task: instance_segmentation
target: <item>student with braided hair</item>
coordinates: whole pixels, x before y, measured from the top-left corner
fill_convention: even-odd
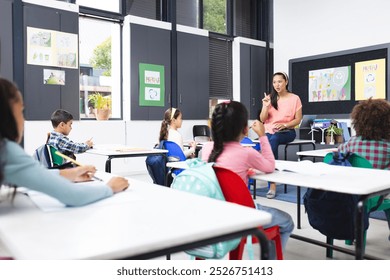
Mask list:
[[[254,149],[242,146],[240,143],[243,138],[248,132],[248,111],[242,103],[233,101],[222,103],[217,105],[213,113],[211,122],[212,132],[214,142],[209,142],[205,144],[202,150],[202,159],[209,162],[214,162],[219,166],[229,169],[235,172],[246,182],[248,181],[248,173],[253,169],[268,173],[274,172],[275,167],[275,160],[267,137],[265,133],[264,125],[259,121],[254,121],[251,127],[254,132],[258,134],[262,150],[260,153]],[[270,224],[265,226],[265,228],[277,225],[280,227],[281,239],[283,250],[294,227],[293,221],[290,215],[280,210],[274,208],[263,206],[257,203],[257,209],[272,213],[272,220]]]

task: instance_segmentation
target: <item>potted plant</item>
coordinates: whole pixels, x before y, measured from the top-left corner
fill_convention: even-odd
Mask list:
[[[326,143],[328,144],[343,143],[343,130],[342,128],[338,128],[336,124],[331,124],[327,130],[326,133]]]
[[[95,116],[97,120],[108,120],[111,114],[112,106],[112,100],[111,95],[105,96],[98,92],[94,92],[96,93],[91,94],[88,96],[88,100],[90,101],[94,108]]]

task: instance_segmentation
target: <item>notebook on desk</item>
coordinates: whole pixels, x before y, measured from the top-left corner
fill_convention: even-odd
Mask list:
[[[318,116],[316,115],[304,115],[302,119],[300,124],[300,128],[311,128],[311,126],[316,118]]]

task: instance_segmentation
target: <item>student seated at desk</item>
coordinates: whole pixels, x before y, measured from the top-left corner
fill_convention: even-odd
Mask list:
[[[114,177],[106,184],[99,181],[92,185],[84,183],[75,183],[71,181],[83,182],[91,179],[96,170],[94,166],[82,166],[74,168],[61,170],[55,169],[50,170],[46,169],[26,153],[19,144],[23,136],[24,120],[23,112],[24,108],[22,95],[14,84],[0,77],[0,184],[19,186],[42,192],[47,194],[57,199],[68,206],[81,206],[110,196],[127,188],[129,184],[125,178],[119,177]]]
[[[264,172],[269,173],[273,172],[275,168],[275,160],[267,137],[265,133],[264,125],[260,121],[255,121],[251,126],[253,130],[258,135],[262,149],[261,153],[252,148],[244,147],[240,143],[243,138],[248,132],[248,113],[243,103],[234,101],[218,104],[215,108],[212,117],[212,133],[214,142],[205,143],[202,151],[202,159],[209,162],[214,162],[219,166],[229,169],[235,172],[246,182],[248,182],[248,173],[254,169]],[[294,228],[293,220],[289,214],[277,209],[257,204],[257,209],[272,213],[272,220],[270,224],[265,226],[265,228],[277,225],[280,227],[282,246],[284,249],[290,235]]]
[[[93,143],[91,139],[88,140],[83,143],[78,143],[73,141],[68,138],[71,130],[72,130],[73,118],[72,114],[65,110],[60,109],[53,112],[51,116],[51,122],[54,129],[50,134],[48,139],[47,144],[53,147],[62,153],[72,158],[75,158],[74,154],[82,153],[86,151],[92,147]]]
[[[371,99],[361,101],[356,105],[354,107],[351,114],[351,122],[356,132],[356,135],[350,138],[348,142],[341,144],[338,148],[339,151],[344,153],[351,152],[355,153],[367,159],[372,164],[373,168],[390,170],[390,102],[385,100],[375,99]],[[390,230],[390,209],[384,211],[387,218],[389,228]],[[385,198],[390,200],[390,194]]]
[[[190,148],[184,150],[183,143],[183,138],[178,130],[182,125],[182,114],[180,110],[176,108],[170,108],[164,112],[164,118],[161,124],[160,134],[159,141],[166,140],[174,142],[180,146],[183,151],[186,158],[193,157],[195,152],[196,146],[195,142],[190,142]]]

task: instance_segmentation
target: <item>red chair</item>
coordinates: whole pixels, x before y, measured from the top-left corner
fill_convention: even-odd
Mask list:
[[[247,187],[247,186],[240,176],[231,170],[220,167],[213,166],[215,172],[226,201],[253,208],[256,208],[255,204]],[[276,256],[279,261],[283,259],[282,247],[280,235],[279,230],[279,226],[275,226],[265,229],[261,227],[259,228],[263,230],[269,240],[275,241]],[[241,241],[237,248],[229,253],[229,260],[241,260],[246,242],[247,238],[245,236]],[[252,236],[252,243],[258,243],[258,239]]]

